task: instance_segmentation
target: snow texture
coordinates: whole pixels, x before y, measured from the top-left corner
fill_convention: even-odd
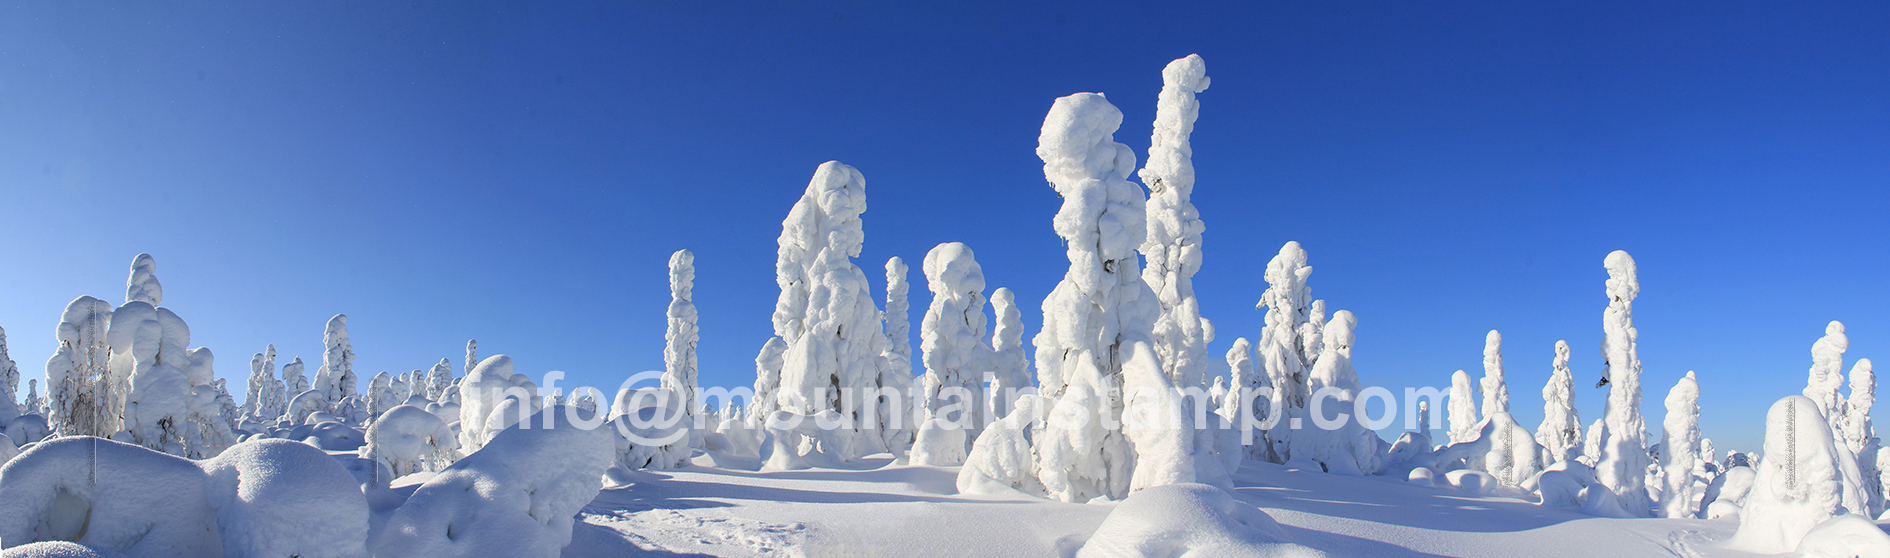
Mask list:
[[[1537,442],[1545,448],[1545,462],[1551,463],[1572,460],[1578,456],[1583,445],[1580,416],[1574,405],[1575,395],[1573,374],[1568,364],[1570,349],[1565,341],[1557,340],[1555,347],[1555,356],[1552,363],[1552,375],[1542,391],[1544,402],[1544,419],[1536,433]]]
[[[599,495],[604,471],[612,464],[612,433],[604,428],[586,429],[566,425],[556,428],[509,428],[496,435],[482,448],[422,484],[393,514],[373,547],[376,556],[472,557],[476,556],[555,557],[571,541],[575,514]],[[565,407],[549,407],[528,423],[542,426],[548,416],[566,414]],[[491,371],[489,365],[502,355],[483,360],[474,372]]]
[[[0,529],[0,545],[20,545],[40,541],[68,540],[137,557],[216,556],[222,547],[215,512],[207,496],[208,477],[191,461],[136,446],[93,437],[71,436],[41,442],[0,469]]]
[[[1613,491],[1625,512],[1637,517],[1646,517],[1653,510],[1646,483],[1648,460],[1644,420],[1640,412],[1641,398],[1640,380],[1641,368],[1635,340],[1637,336],[1632,319],[1632,303],[1639,290],[1634,260],[1624,251],[1616,250],[1603,261],[1609,277],[1606,283],[1609,304],[1603,315],[1604,338],[1601,347],[1609,393],[1605,406],[1596,467],[1598,481]]]
[[[1076,554],[1078,558],[1146,557],[1150,558],[1317,557],[1325,554],[1288,541],[1280,525],[1264,512],[1235,500],[1222,490],[1201,484],[1177,484],[1140,490],[1117,505]]]
[[[1820,524],[1806,534],[1796,547],[1797,554],[1804,558],[1890,558],[1890,535],[1865,517],[1857,515],[1837,516]]]
[[[233,447],[216,458],[199,464],[208,476],[208,500],[216,512],[216,525],[220,526],[223,551],[225,558],[250,557],[354,558],[367,556],[365,545],[368,535],[368,505],[354,477],[328,454],[304,444],[281,440],[261,440]]]
[[[1694,471],[1699,460],[1701,433],[1699,427],[1700,405],[1700,388],[1693,371],[1689,371],[1670,391],[1665,400],[1667,414],[1663,424],[1663,436],[1661,444],[1661,464],[1665,486],[1661,493],[1662,516],[1670,518],[1686,518],[1695,516],[1698,510],[1694,509],[1695,485]]]

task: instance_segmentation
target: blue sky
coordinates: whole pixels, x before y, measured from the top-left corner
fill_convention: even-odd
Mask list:
[[[661,368],[668,253],[695,251],[704,384],[747,385],[769,328],[778,225],[819,163],[838,158],[868,177],[867,245],[858,262],[880,290],[881,265],[894,254],[916,264],[933,244],[962,240],[975,250],[991,285],[1015,289],[1033,335],[1040,303],[1066,267],[1049,221],[1058,204],[1033,152],[1042,117],[1058,95],[1103,91],[1127,116],[1117,138],[1145,157],[1163,64],[1199,52],[1212,75],[1194,141],[1207,258],[1195,285],[1223,352],[1235,337],[1259,335],[1261,270],[1283,242],[1297,239],[1311,252],[1313,295],[1360,316],[1355,364],[1367,384],[1444,386],[1455,369],[1479,373],[1484,332],[1503,330],[1514,414],[1534,426],[1555,339],[1571,342],[1584,421],[1598,418],[1605,391],[1585,387],[1598,376],[1605,254],[1625,248],[1640,262],[1642,290],[1636,309],[1650,429],[1657,430],[1667,387],[1693,369],[1704,387],[1704,430],[1722,448],[1757,449],[1764,406],[1803,387],[1811,344],[1833,318],[1849,325],[1851,357],[1890,358],[1890,233],[1890,9],[1878,2],[1813,7],[1752,3],[1248,3],[1180,9],[1163,4],[617,3],[579,5],[419,2],[144,4],[61,2],[0,5],[0,323],[27,377],[40,377],[60,308],[81,293],[119,302],[132,255],[154,253],[167,299],[240,390],[249,355],[274,342],[283,356],[319,360],[323,320],[346,312],[362,377],[459,360],[465,339],[514,357],[523,372],[567,371],[572,383],[610,386],[636,371]],[[914,326],[929,297],[915,268]]]

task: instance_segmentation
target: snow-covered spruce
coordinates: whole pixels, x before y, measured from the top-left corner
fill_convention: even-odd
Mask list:
[[[63,436],[83,435],[109,437],[119,430],[122,411],[123,383],[115,380],[109,364],[111,352],[106,333],[115,308],[108,302],[89,296],[80,296],[67,305],[55,333],[60,345],[46,364],[48,417],[56,432]]]
[[[1665,400],[1667,414],[1663,424],[1662,448],[1660,465],[1664,475],[1664,488],[1661,493],[1662,516],[1669,518],[1687,518],[1695,516],[1694,470],[1699,459],[1701,436],[1699,428],[1700,405],[1700,388],[1693,371],[1689,371],[1670,391]]]
[[[1843,354],[1848,350],[1848,338],[1845,333],[1845,325],[1833,320],[1827,325],[1824,336],[1814,343],[1812,350],[1813,362],[1804,395],[1817,404],[1833,437],[1835,449],[1839,455],[1838,463],[1841,487],[1841,506],[1850,512],[1863,513],[1872,508],[1872,498],[1866,494],[1867,487],[1862,467],[1864,461],[1854,452],[1845,436],[1848,402],[1838,391],[1843,384],[1842,365]],[[1867,365],[1864,374],[1870,374]],[[1880,495],[1875,501],[1881,501]]]
[[[610,429],[544,428],[548,416],[568,416],[565,407],[551,407],[529,419],[530,429],[514,426],[496,434],[483,448],[452,465],[419,487],[388,519],[388,523],[372,546],[376,556],[472,557],[477,556],[554,557],[571,541],[575,513],[595,498],[602,486],[603,473],[613,461]],[[495,356],[482,361],[475,373],[490,369],[487,365],[504,356]]]
[[[1582,436],[1580,418],[1574,404],[1575,395],[1573,374],[1568,364],[1570,349],[1565,341],[1558,340],[1555,346],[1555,355],[1552,365],[1552,375],[1542,391],[1544,402],[1544,419],[1536,433],[1537,442],[1546,448],[1545,462],[1552,464],[1556,462],[1572,460],[1579,455],[1582,444]]]
[[[681,419],[690,432],[685,438],[662,449],[672,463],[679,466],[688,460],[692,448],[701,446],[701,431],[696,428],[696,415],[701,412],[700,407],[696,347],[698,339],[697,316],[692,294],[694,274],[693,254],[687,250],[680,250],[672,254],[669,263],[669,271],[672,300],[668,308],[664,355],[665,371],[661,379],[661,386],[675,393],[681,405]]]
[[[922,267],[933,296],[921,326],[921,346],[925,372],[925,415],[911,453],[911,462],[918,465],[955,466],[963,463],[969,441],[975,439],[979,424],[986,416],[986,400],[982,395],[980,375],[991,368],[992,351],[984,341],[988,319],[985,313],[984,277],[972,251],[961,242],[939,244],[928,252]]]
[[[1508,413],[1499,413],[1485,418],[1474,435],[1464,441],[1454,442],[1437,453],[1436,462],[1447,470],[1460,465],[1470,470],[1488,473],[1496,482],[1506,486],[1519,487],[1544,469],[1541,459],[1542,450],[1528,430],[1516,423]]]
[[[1238,442],[1249,449],[1244,457],[1253,458],[1257,452],[1260,458],[1265,458],[1265,433],[1254,429],[1264,427],[1278,415],[1282,395],[1274,387],[1268,374],[1256,368],[1252,346],[1247,338],[1241,337],[1235,340],[1225,356],[1230,372],[1228,391],[1220,406],[1220,412],[1237,430],[1242,438]],[[1230,471],[1238,468],[1238,462],[1225,463]]]
[[[1295,435],[1295,458],[1317,461],[1327,472],[1356,475],[1376,473],[1379,469],[1380,439],[1375,432],[1363,425],[1363,416],[1350,416],[1341,420],[1336,426],[1326,423],[1324,416],[1340,414],[1353,415],[1353,405],[1363,388],[1351,363],[1351,348],[1355,340],[1356,317],[1349,311],[1339,310],[1324,328],[1323,350],[1310,376],[1309,383],[1313,398],[1308,409],[1314,428],[1305,430]]]
[[[1486,336],[1486,345],[1483,352],[1483,364],[1486,376],[1480,380],[1482,395],[1481,416],[1489,417],[1499,412],[1508,413],[1508,391],[1504,375],[1501,347],[1502,335],[1496,330],[1491,330]]]
[[[1297,242],[1288,241],[1268,263],[1264,276],[1268,285],[1257,307],[1266,309],[1264,320],[1266,325],[1255,349],[1271,385],[1277,390],[1270,412],[1279,418],[1272,419],[1278,426],[1266,432],[1266,443],[1249,446],[1249,458],[1280,463],[1291,459],[1292,421],[1302,419],[1307,396],[1306,381],[1316,355],[1308,353],[1300,337],[1303,331],[1317,329],[1312,324],[1311,294],[1307,282],[1311,272],[1306,251]]]
[[[482,448],[493,434],[516,423],[541,403],[536,385],[523,374],[514,374],[512,360],[507,356],[502,354],[489,357],[482,361],[461,381],[461,399],[459,445],[463,453],[470,454]],[[515,402],[509,415],[498,412],[507,400]]]
[[[38,413],[25,410],[18,403],[18,389],[21,377],[16,364],[7,354],[5,329],[0,329],[0,425],[5,425],[21,415]]]
[[[1741,550],[1758,553],[1780,553],[1794,550],[1807,533],[1819,524],[1843,512],[1841,503],[1842,481],[1834,439],[1816,401],[1803,396],[1788,396],[1775,403],[1767,413],[1763,455],[1756,468],[1757,476],[1740,514],[1740,527],[1728,545]]]
[[[815,447],[814,451],[845,461],[885,450],[877,411],[866,416],[860,404],[843,405],[842,396],[856,397],[876,393],[886,376],[885,339],[881,312],[875,305],[864,274],[850,259],[859,255],[863,242],[861,214],[867,209],[864,178],[856,169],[832,160],[819,166],[803,195],[786,217],[778,243],[776,281],[781,290],[773,317],[774,333],[785,344],[778,384],[769,386],[775,400],[769,405],[809,417],[829,411],[842,412],[848,440],[860,442],[842,447]],[[768,370],[760,370],[757,385],[769,382]],[[873,435],[858,435],[868,429]]]
[[[1870,359],[1860,359],[1855,362],[1849,375],[1849,393],[1841,433],[1848,450],[1856,456],[1867,500],[1868,516],[1877,517],[1885,512],[1885,484],[1883,480],[1886,464],[1879,455],[1883,449],[1874,429],[1870,416],[1874,403],[1876,383]]]
[[[1611,489],[1624,512],[1637,517],[1646,517],[1653,510],[1646,484],[1648,457],[1646,448],[1644,420],[1640,412],[1641,396],[1640,380],[1641,368],[1635,340],[1637,334],[1632,322],[1632,303],[1639,290],[1635,262],[1626,252],[1617,250],[1609,254],[1603,262],[1610,278],[1606,282],[1609,304],[1603,315],[1604,336],[1601,348],[1609,391],[1600,432],[1590,436],[1598,436],[1597,481]]]
[[[1018,391],[1033,387],[1029,373],[1028,355],[1023,345],[1024,328],[1021,319],[1021,311],[1016,305],[1014,293],[1010,289],[1001,287],[993,291],[991,300],[995,321],[995,326],[991,341],[992,358],[989,364],[994,375],[989,402],[994,417],[1001,418],[1012,412]]]
[[[916,427],[904,418],[912,415],[906,405],[908,385],[914,384],[912,350],[909,323],[909,268],[900,257],[895,256],[888,259],[885,268],[887,287],[885,312],[885,332],[888,342],[881,354],[886,360],[886,367],[882,372],[880,386],[898,388],[895,393],[882,393],[875,398],[879,409],[879,421],[884,427],[880,434],[888,451],[895,455],[905,454],[912,445]]]
[[[445,403],[445,394],[448,388],[452,387],[455,381],[453,369],[448,359],[443,358],[427,372],[425,385],[427,398],[436,403]]]
[[[296,356],[291,361],[282,367],[282,376],[287,396],[291,400],[298,395],[311,390],[312,386],[305,373],[305,364],[300,357]],[[285,399],[285,414],[287,409],[287,403]]]
[[[419,472],[437,472],[459,459],[457,437],[445,421],[421,408],[408,405],[398,405],[380,415],[368,428],[365,435],[366,445],[359,450],[359,456],[386,465],[395,478]]]
[[[1448,433],[1451,442],[1456,443],[1470,440],[1476,437],[1479,423],[1473,385],[1469,375],[1464,370],[1458,370],[1451,375],[1451,389],[1447,405]]]
[[[192,383],[188,371],[193,365],[189,349],[190,332],[186,323],[168,308],[155,305],[162,301],[162,290],[157,285],[154,260],[147,254],[140,254],[134,261],[128,282],[126,303],[113,311],[110,328],[106,335],[111,351],[110,367],[112,380],[119,385],[129,385],[122,403],[122,428],[128,435],[123,439],[150,449],[181,456],[186,455],[184,426],[189,417]]]
[[[323,340],[325,348],[322,365],[318,370],[313,388],[321,394],[331,413],[340,408],[344,400],[358,395],[357,386],[358,380],[352,368],[355,356],[348,338],[345,315],[337,314],[329,319],[325,326]],[[334,413],[345,418],[349,418],[339,413]]]

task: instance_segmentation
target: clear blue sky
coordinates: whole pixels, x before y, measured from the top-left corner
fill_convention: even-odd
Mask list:
[[[348,313],[361,377],[426,367],[477,337],[485,354],[510,353],[524,372],[567,371],[575,384],[611,386],[633,372],[661,367],[668,253],[695,251],[704,384],[748,385],[754,354],[769,335],[778,226],[819,163],[838,158],[868,177],[867,245],[859,261],[879,291],[882,262],[895,254],[913,263],[915,327],[929,298],[915,265],[933,244],[963,240],[975,250],[991,285],[1015,289],[1033,335],[1038,305],[1067,265],[1049,222],[1058,205],[1033,152],[1041,119],[1056,96],[1100,90],[1127,114],[1117,138],[1145,156],[1163,64],[1199,52],[1212,75],[1194,141],[1207,258],[1196,283],[1205,314],[1220,326],[1215,353],[1261,329],[1261,270],[1282,243],[1298,239],[1311,253],[1313,295],[1360,316],[1355,363],[1367,384],[1444,386],[1457,368],[1479,374],[1484,332],[1503,330],[1514,412],[1533,427],[1555,339],[1571,342],[1584,421],[1598,418],[1605,391],[1585,387],[1598,376],[1605,254],[1625,248],[1640,262],[1642,293],[1636,307],[1650,430],[1658,430],[1664,392],[1689,369],[1703,382],[1706,433],[1722,448],[1757,449],[1764,406],[1803,387],[1812,343],[1832,318],[1849,324],[1852,358],[1890,359],[1890,32],[1890,8],[1881,2],[1811,7],[1770,3],[1240,3],[1186,10],[1140,5],[638,2],[567,5],[431,2],[169,3],[12,2],[0,7],[0,320],[27,377],[39,377],[62,305],[82,293],[118,302],[133,254],[154,253],[167,299],[240,392],[249,356],[268,343],[317,363],[324,319]]]

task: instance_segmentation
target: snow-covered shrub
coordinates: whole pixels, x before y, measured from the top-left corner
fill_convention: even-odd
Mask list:
[[[985,313],[984,278],[971,250],[961,242],[937,244],[925,257],[922,268],[933,298],[921,325],[922,357],[925,367],[925,412],[911,454],[911,462],[918,465],[955,466],[964,462],[967,442],[975,437],[979,424],[987,415],[981,375],[991,369],[992,350],[983,340],[989,320]]]
[[[199,463],[208,477],[208,499],[221,531],[223,554],[226,558],[251,557],[353,558],[367,556],[365,545],[368,534],[368,504],[350,473],[323,451],[298,443],[282,440],[261,440],[237,445],[213,459]]]
[[[399,405],[381,415],[366,431],[366,445],[359,451],[362,457],[375,460],[388,466],[396,478],[423,471],[437,472],[457,460],[458,441],[448,424],[435,415],[421,408],[408,405]]]
[[[1486,345],[1483,352],[1484,357],[1483,364],[1486,374],[1480,381],[1483,396],[1480,416],[1489,417],[1499,412],[1508,413],[1508,392],[1504,375],[1501,347],[1502,337],[1499,331],[1491,330],[1486,336]]]
[[[393,513],[372,548],[376,556],[424,556],[432,558],[497,556],[518,557],[556,557],[571,540],[575,513],[595,498],[602,486],[603,472],[613,463],[611,433],[603,428],[589,430],[566,424],[555,428],[511,428],[497,434],[481,448],[424,483]],[[544,425],[548,415],[568,416],[564,407],[551,407],[529,420],[532,425]]]
[[[1479,423],[1473,385],[1469,376],[1464,370],[1457,370],[1451,377],[1451,390],[1447,402],[1448,435],[1452,444],[1467,441],[1476,437]]]
[[[1294,459],[1308,459],[1318,462],[1329,472],[1355,475],[1376,473],[1381,465],[1379,461],[1380,440],[1376,433],[1364,425],[1362,416],[1351,416],[1332,430],[1318,424],[1323,418],[1312,415],[1313,405],[1309,402],[1308,412],[1314,423],[1314,428],[1303,430],[1295,435]],[[1320,405],[1323,411],[1339,406],[1339,413],[1348,414],[1363,387],[1351,362],[1351,348],[1355,340],[1356,317],[1349,311],[1339,310],[1324,329],[1323,351],[1310,374],[1309,385],[1316,399],[1322,390],[1337,391]]]
[[[137,557],[216,556],[221,550],[216,514],[206,496],[206,477],[194,462],[137,446],[94,437],[70,436],[43,441],[0,468],[0,544],[15,546],[40,541],[68,540]]]
[[[280,418],[292,425],[306,424],[311,416],[318,413],[327,414],[323,396],[319,391],[307,390],[296,395],[290,399],[284,410],[284,415]]]
[[[1737,515],[1742,508],[1756,478],[1756,473],[1751,467],[1742,465],[1729,468],[1715,478],[1708,485],[1702,496],[1699,517],[1703,519],[1716,519]]]
[[[618,394],[608,414],[611,429],[619,434],[615,439],[616,463],[627,469],[675,469],[689,465],[692,451],[687,442],[690,431],[683,408],[689,404],[682,400],[680,393],[666,389],[624,388]]]
[[[1279,524],[1259,509],[1235,500],[1222,490],[1207,485],[1187,483],[1148,488],[1134,493],[1115,507],[1077,553],[1077,558],[1102,558],[1137,557],[1160,558],[1310,557],[1325,556],[1321,552],[1289,542]]]
[[[322,394],[323,400],[330,412],[334,412],[344,400],[358,395],[357,387],[358,381],[352,366],[355,357],[350,343],[346,326],[347,316],[338,314],[329,319],[325,326],[323,339],[325,347],[322,366],[318,370],[313,388]]]
[[[360,430],[332,420],[314,424],[303,441],[311,445],[328,451],[351,452],[357,451],[366,444],[365,436]]]
[[[1699,408],[1700,389],[1693,371],[1689,371],[1670,391],[1665,400],[1667,414],[1663,424],[1662,452],[1660,465],[1664,475],[1665,486],[1661,494],[1661,507],[1664,518],[1687,518],[1695,516],[1694,502],[1694,472],[1699,456],[1701,434],[1699,428]]]
[[[9,437],[15,445],[22,446],[45,439],[51,435],[50,427],[44,417],[36,414],[31,414],[17,417],[8,423],[5,427],[3,433]]]
[[[1767,413],[1763,457],[1757,465],[1755,481],[1740,513],[1740,527],[1728,546],[1755,553],[1779,553],[1792,551],[1812,528],[1832,517],[1846,513],[1841,504],[1843,487],[1834,440],[1816,401],[1802,396],[1788,396],[1775,403]]]
[[[980,434],[958,473],[956,485],[961,494],[1004,495],[1014,491],[1040,497],[1045,493],[1034,473],[1036,466],[1030,443],[1030,431],[1042,429],[1042,423],[1036,418],[1042,416],[1039,406],[1046,404],[1048,400],[1039,396],[1027,394],[1016,399],[1013,411],[987,428]]]
[[[1610,278],[1606,282],[1609,303],[1603,317],[1604,335],[1601,350],[1609,392],[1599,433],[1590,435],[1598,438],[1598,460],[1595,464],[1598,481],[1614,492],[1624,512],[1636,517],[1645,517],[1651,512],[1652,504],[1648,494],[1646,480],[1649,457],[1646,449],[1644,420],[1641,414],[1640,364],[1635,340],[1637,336],[1632,319],[1632,303],[1639,290],[1634,260],[1624,251],[1617,250],[1609,254],[1603,262]]]
[[[442,358],[440,362],[434,365],[426,375],[426,395],[429,400],[438,403],[444,403],[446,390],[453,385],[455,379],[453,370],[448,359]]]
[[[508,356],[501,354],[489,357],[480,362],[459,384],[461,403],[459,415],[461,425],[459,435],[461,451],[468,454],[479,451],[491,434],[487,429],[496,410],[507,400],[515,400],[525,405],[537,406],[540,402],[537,386],[522,374],[514,374],[512,361]],[[515,424],[520,417],[515,413],[509,420]],[[500,425],[501,430],[508,425]]]
[[[1238,429],[1244,424],[1263,425],[1279,413],[1281,394],[1274,387],[1268,374],[1263,370],[1256,368],[1252,346],[1248,338],[1240,337],[1235,340],[1224,358],[1230,371],[1228,390],[1219,407],[1220,414]],[[1235,432],[1237,436],[1254,436],[1235,441],[1245,446],[1244,459],[1265,460],[1267,443],[1264,432],[1250,432]],[[1224,468],[1231,472],[1239,467],[1238,461],[1224,462]]]
[[[1570,349],[1565,341],[1557,340],[1555,347],[1555,355],[1552,365],[1552,375],[1542,391],[1544,402],[1544,419],[1535,433],[1537,440],[1545,449],[1545,462],[1552,463],[1576,459],[1582,446],[1582,434],[1579,414],[1574,405],[1575,396],[1573,374],[1568,365]]]

